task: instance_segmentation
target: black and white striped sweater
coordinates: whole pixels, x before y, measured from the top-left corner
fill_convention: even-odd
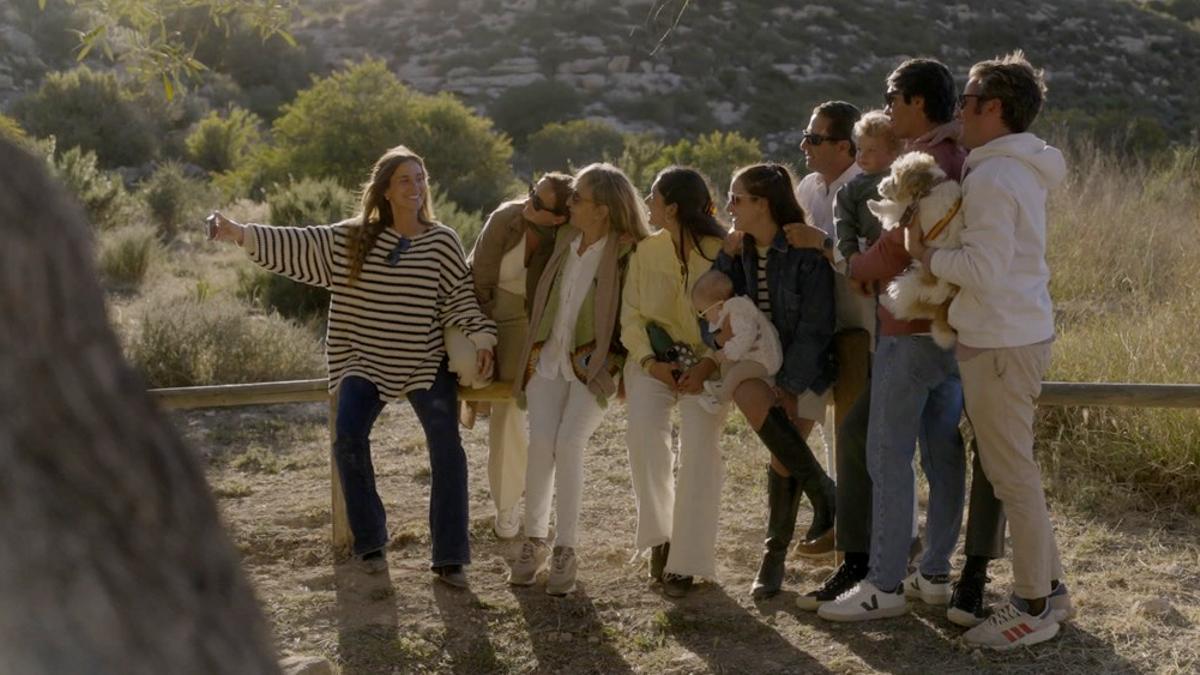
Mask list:
[[[444,355],[443,328],[450,325],[461,329],[478,348],[491,348],[496,342],[496,325],[480,311],[458,234],[440,223],[414,238],[393,267],[387,259],[402,237],[389,228],[380,234],[365,261],[356,284],[348,285],[350,236],[358,221],[346,221],[332,225],[307,227],[277,227],[248,224],[243,245],[251,260],[268,270],[303,283],[324,287],[331,291],[326,351],[330,391],[334,391],[343,377],[353,374],[365,377],[375,384],[384,400],[403,397],[407,392],[430,388]]]

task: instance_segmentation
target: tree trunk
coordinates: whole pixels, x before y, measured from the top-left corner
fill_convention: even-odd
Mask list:
[[[126,364],[107,318],[93,263],[92,236],[79,207],[47,175],[41,162],[0,140],[0,670],[5,673],[278,673],[269,631],[219,518],[199,461],[146,394],[142,381]]]

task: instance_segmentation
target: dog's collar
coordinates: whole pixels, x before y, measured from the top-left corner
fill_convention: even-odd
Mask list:
[[[951,220],[958,214],[961,209],[963,199],[959,197],[947,214],[938,221],[924,238],[925,241],[933,240],[940,236],[946,228]]]

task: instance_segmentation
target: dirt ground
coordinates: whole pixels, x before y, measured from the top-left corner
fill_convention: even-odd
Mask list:
[[[374,432],[374,458],[391,530],[388,574],[367,576],[348,564],[335,564],[329,544],[330,528],[327,405],[295,405],[175,414],[176,423],[208,463],[210,481],[277,638],[279,652],[326,656],[348,673],[461,672],[677,673],[1042,672],[1071,673],[1149,672],[1188,673],[1200,671],[1200,524],[1194,514],[1130,512],[1116,503],[1077,510],[1068,499],[1053,498],[1054,519],[1079,617],[1050,643],[1004,655],[967,650],[943,612],[911,602],[908,616],[862,625],[833,625],[795,607],[794,598],[822,580],[831,566],[790,559],[784,594],[755,604],[747,593],[758,561],[765,522],[765,452],[735,412],[722,439],[726,464],[718,550],[719,578],[700,584],[682,601],[667,599],[647,578],[646,562],[631,560],[635,514],[624,441],[624,409],[614,405],[589,447],[580,537],[579,590],[563,599],[546,596],[543,584],[526,589],[510,588],[503,579],[518,546],[493,536],[486,476],[486,419],[464,434],[470,465],[473,564],[469,592],[434,584],[428,569],[428,462],[419,426],[407,405],[393,403],[382,415]],[[1007,562],[992,565],[991,600],[998,601],[1011,579]]]

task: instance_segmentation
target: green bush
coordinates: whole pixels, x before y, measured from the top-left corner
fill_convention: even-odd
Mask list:
[[[762,161],[763,153],[757,140],[745,138],[738,133],[714,131],[698,138],[694,141],[685,139],[665,148],[655,171],[673,164],[695,168],[708,178],[716,192],[715,200],[722,204],[733,173],[737,168]]]
[[[512,176],[508,163],[512,153],[510,139],[493,131],[490,120],[476,115],[451,95],[426,96],[412,91],[402,84],[382,61],[369,60],[315,81],[311,87],[300,92],[273,125],[274,148],[256,156],[257,170],[270,181],[282,182],[288,175],[299,177],[331,177],[344,187],[358,187],[367,179],[371,166],[388,148],[402,143],[424,157],[431,176],[453,201],[472,211],[494,207],[511,184]]]
[[[196,38],[195,58],[209,67],[211,71],[229,76],[236,86],[234,100],[257,116],[266,119],[272,119],[277,116],[281,106],[295,97],[297,91],[310,84],[312,74],[322,71],[324,59],[310,36],[295,34],[293,44],[277,35],[264,40],[258,31],[244,20],[233,18],[229,31],[214,31],[208,17],[196,16],[197,21],[184,28],[185,35]]]
[[[80,202],[93,225],[102,230],[136,221],[140,214],[140,206],[136,198],[127,192],[121,179],[116,173],[101,169],[95,153],[75,147],[56,155],[54,138],[39,143],[45,154],[51,171]]]
[[[186,139],[187,155],[190,161],[210,172],[217,173],[235,170],[262,143],[261,120],[255,115],[243,109],[234,107],[224,116],[214,111],[197,123]]]
[[[147,225],[129,225],[112,229],[100,235],[98,249],[98,266],[102,276],[109,285],[130,290],[139,288],[162,253],[162,249],[156,229]]]
[[[550,123],[529,137],[527,153],[534,172],[566,170],[570,167],[578,168],[593,162],[619,158],[624,148],[624,138],[620,132],[607,123],[591,120],[577,120],[564,123]]]
[[[0,114],[0,139],[19,144],[27,141],[28,137],[24,130],[16,120],[6,115]]]
[[[665,145],[662,141],[650,134],[626,134],[624,138],[624,146],[621,154],[615,163],[624,171],[634,185],[643,192],[648,192],[655,175],[663,166],[661,158]]]
[[[140,318],[140,329],[129,345],[130,360],[152,387],[168,387],[286,380],[319,377],[323,371],[318,339],[308,330],[277,315],[249,316],[248,306],[229,298],[200,299],[186,296],[150,304]]]
[[[463,209],[447,198],[438,190],[434,190],[432,205],[436,220],[456,231],[461,239],[465,252],[470,252],[482,228],[484,217],[481,212],[470,212]]]
[[[319,180],[303,179],[267,194],[270,224],[278,226],[307,226],[333,223],[352,216],[357,206],[357,201],[352,193],[330,179]],[[329,293],[326,289],[301,283],[259,268],[239,269],[237,296],[288,317],[305,320],[316,317],[325,317],[329,303]]]
[[[524,145],[529,136],[548,124],[567,120],[579,115],[583,106],[583,99],[575,88],[559,80],[552,79],[535,82],[524,86],[508,88],[488,106],[488,112],[497,127],[508,133],[518,145]]]
[[[215,200],[207,184],[200,180],[188,177],[182,165],[174,161],[169,161],[160,165],[151,176],[141,183],[141,195],[149,210],[151,217],[166,238],[173,238],[181,223],[199,220],[204,210]]]
[[[334,179],[301,179],[283,187],[278,187],[267,195],[270,224],[278,226],[306,226],[338,222],[353,215],[358,208],[358,201],[353,193],[339,185]]]
[[[155,158],[159,149],[159,126],[147,113],[156,107],[141,105],[133,94],[123,89],[113,73],[93,71],[84,66],[70,71],[52,73],[43,82],[38,91],[18,101],[14,113],[27,131],[37,137],[56,136],[59,148],[81,147],[95,153],[101,167],[137,166]]]

